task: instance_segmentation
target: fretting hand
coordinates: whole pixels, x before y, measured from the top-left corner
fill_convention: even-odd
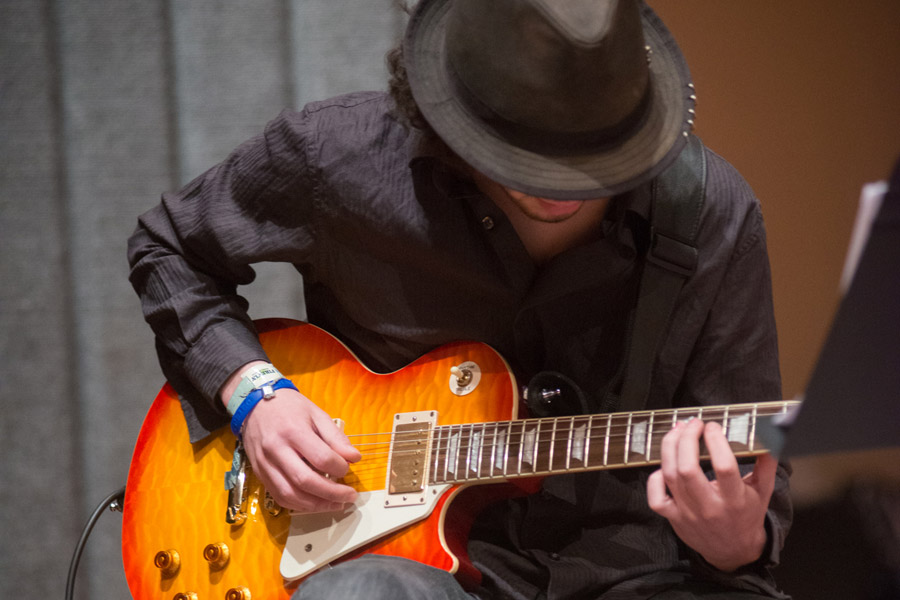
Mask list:
[[[663,438],[661,450],[661,468],[651,475],[646,486],[650,508],[667,519],[679,537],[713,566],[723,571],[732,571],[759,558],[766,545],[765,516],[774,487],[777,462],[770,454],[758,456],[753,472],[742,477],[735,457],[720,425],[714,422],[704,424],[700,419],[693,419],[686,423],[679,423]],[[716,476],[715,481],[710,481],[700,466],[699,443],[701,436],[705,441]]]

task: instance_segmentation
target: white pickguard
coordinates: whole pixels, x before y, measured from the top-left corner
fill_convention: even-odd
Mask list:
[[[428,486],[420,504],[393,506],[386,506],[386,502],[394,502],[398,495],[390,495],[384,490],[360,493],[354,507],[341,512],[293,515],[289,534],[282,556],[280,571],[285,580],[292,581],[308,575],[347,553],[426,517],[431,513],[444,492],[449,489],[450,485]]]

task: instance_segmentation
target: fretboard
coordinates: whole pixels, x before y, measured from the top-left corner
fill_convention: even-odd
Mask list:
[[[495,481],[514,478],[657,464],[660,460],[660,447],[663,436],[678,422],[698,418],[719,423],[736,456],[747,456],[766,452],[756,434],[759,420],[782,414],[799,401],[778,402],[588,415],[442,426],[432,430],[429,482],[433,484]],[[705,448],[701,446],[701,457],[706,458]]]

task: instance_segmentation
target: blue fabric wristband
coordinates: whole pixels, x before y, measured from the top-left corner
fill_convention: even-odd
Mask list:
[[[246,397],[237,409],[231,420],[231,429],[235,436],[240,440],[242,439],[241,430],[244,422],[250,413],[260,401],[267,397],[271,397],[275,390],[286,388],[297,389],[289,379],[283,378],[273,383],[264,385],[251,391]]]

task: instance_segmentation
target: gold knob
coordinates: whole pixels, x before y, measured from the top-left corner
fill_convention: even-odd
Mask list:
[[[242,586],[230,589],[226,592],[225,600],[251,600],[251,595],[249,589],[246,587]]]
[[[214,568],[221,568],[225,566],[229,559],[230,553],[228,546],[222,542],[209,544],[203,549],[203,558]]]
[[[198,600],[198,595],[194,592],[184,592],[176,594],[173,598],[173,600]]]
[[[171,549],[157,552],[154,558],[154,565],[166,576],[174,575],[180,569],[180,556],[177,550]]]

